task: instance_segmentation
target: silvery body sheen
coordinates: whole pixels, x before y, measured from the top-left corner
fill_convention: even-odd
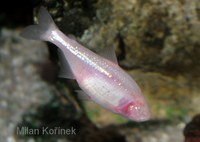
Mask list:
[[[22,36],[29,39],[49,41],[58,46],[61,51],[63,57],[61,62],[64,62],[64,66],[61,75],[66,78],[75,79],[79,85],[82,90],[77,92],[82,95],[109,110],[115,113],[123,115],[123,116],[135,121],[145,121],[150,118],[150,114],[148,106],[144,98],[140,89],[136,83],[125,71],[121,69],[117,62],[115,54],[113,48],[107,48],[102,55],[98,55],[88,49],[84,47],[74,40],[64,35],[57,27],[53,21],[51,17],[45,8],[41,7],[39,11],[39,24],[29,26],[22,31]]]

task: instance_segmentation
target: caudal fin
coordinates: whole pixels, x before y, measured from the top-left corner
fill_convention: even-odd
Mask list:
[[[38,20],[38,25],[31,25],[22,30],[21,36],[28,39],[39,40],[43,40],[48,41],[48,39],[51,33],[51,31],[57,29],[57,28],[52,18],[48,12],[44,7],[41,7],[39,11]]]

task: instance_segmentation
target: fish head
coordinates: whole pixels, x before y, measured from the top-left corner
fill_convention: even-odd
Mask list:
[[[139,99],[135,99],[131,101],[130,101],[123,106],[120,110],[120,113],[124,116],[134,121],[143,122],[141,121],[146,121],[150,119],[150,111],[148,106],[146,102],[143,98],[137,98]]]

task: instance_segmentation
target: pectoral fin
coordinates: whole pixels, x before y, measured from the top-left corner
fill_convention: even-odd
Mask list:
[[[60,67],[59,77],[71,79],[75,79],[74,75],[73,74],[67,61],[64,54],[61,50],[58,50],[59,57],[60,63],[61,69]]]
[[[91,100],[90,96],[83,91],[81,90],[76,90],[75,92],[77,93],[79,98],[82,100],[86,100],[87,101]]]

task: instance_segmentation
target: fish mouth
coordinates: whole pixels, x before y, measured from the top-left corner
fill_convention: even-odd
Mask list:
[[[136,102],[131,102],[127,104],[120,109],[120,112],[121,114],[129,119],[133,120],[134,121],[141,122],[146,121],[150,119],[151,115],[149,108],[146,103],[142,102],[134,101]]]
[[[128,114],[128,118],[138,122],[141,122],[149,120],[151,118],[151,114],[148,107],[146,106],[129,106],[131,107],[129,111],[130,111],[129,116]]]

